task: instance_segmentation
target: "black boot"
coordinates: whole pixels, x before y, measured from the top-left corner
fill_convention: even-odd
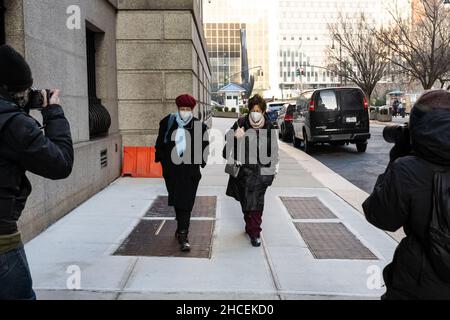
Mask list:
[[[183,252],[189,252],[191,251],[191,247],[188,238],[188,231],[177,231],[177,238],[180,245],[180,250]]]
[[[252,246],[255,247],[260,247],[262,245],[261,238],[259,237],[250,237]]]

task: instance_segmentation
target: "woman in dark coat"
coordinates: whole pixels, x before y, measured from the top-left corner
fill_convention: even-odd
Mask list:
[[[393,232],[403,227],[406,235],[397,248],[392,263],[383,270],[387,291],[383,298],[387,300],[410,299],[450,299],[450,250],[448,233],[450,214],[448,206],[450,195],[450,189],[446,190],[447,199],[433,198],[436,173],[445,172],[450,173],[450,92],[442,90],[427,92],[418,100],[412,112],[410,122],[410,133],[399,139],[391,152],[391,161],[385,173],[379,177],[372,194],[363,205],[367,220],[380,229]],[[432,224],[433,204],[435,200],[446,201],[447,212],[441,212],[447,219],[447,224],[440,224],[445,228],[437,230],[441,237],[437,246],[448,247],[439,252],[439,259],[436,259],[436,251],[431,250],[433,242],[432,236],[434,231],[430,228]],[[448,189],[450,181],[446,181]]]
[[[261,227],[264,208],[265,196],[268,187],[272,185],[274,178],[278,171],[279,155],[277,132],[271,121],[266,114],[266,103],[264,99],[258,95],[249,100],[249,108],[250,114],[245,117],[238,120],[227,134],[226,143],[223,154],[224,158],[231,162],[236,162],[241,165],[237,178],[230,175],[228,186],[226,194],[240,202],[244,214],[244,218],[246,225],[245,229],[250,238],[252,245],[256,247],[261,246]]]
[[[178,109],[178,113],[167,116],[160,123],[159,133],[156,144],[156,161],[162,164],[164,178],[169,196],[168,205],[174,207],[176,212],[176,218],[178,226],[176,236],[179,242],[181,251],[190,251],[190,247],[188,236],[192,209],[194,205],[198,187],[201,177],[200,167],[205,168],[207,161],[207,152],[205,152],[209,145],[207,133],[207,126],[198,119],[193,116],[193,110],[197,104],[196,99],[189,95],[182,95],[176,99]]]

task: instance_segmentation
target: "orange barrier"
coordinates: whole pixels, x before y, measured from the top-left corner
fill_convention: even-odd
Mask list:
[[[155,155],[156,151],[155,147],[124,147],[124,159],[123,163],[122,176],[129,176],[137,178],[162,178],[162,168],[161,164],[155,162]]]

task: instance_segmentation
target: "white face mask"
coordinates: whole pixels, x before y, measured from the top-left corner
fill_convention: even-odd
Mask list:
[[[263,114],[259,112],[251,112],[251,117],[253,121],[257,123],[260,122],[263,116]]]
[[[191,111],[180,111],[180,116],[183,121],[187,123],[189,121],[193,118],[193,112]]]

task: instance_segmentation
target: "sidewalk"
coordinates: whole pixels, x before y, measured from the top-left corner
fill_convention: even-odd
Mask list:
[[[383,122],[376,120],[370,120],[371,124],[374,124],[384,126],[398,125],[402,125],[409,122],[410,118],[409,116],[404,117],[406,118],[398,117],[393,117],[392,121],[388,122]]]
[[[243,219],[239,204],[225,195],[227,179],[222,165],[211,165],[204,170],[198,196],[217,196],[217,206],[210,259],[201,258],[122,256],[113,255],[139,222],[156,218],[143,218],[157,196],[167,194],[161,179],[120,179],[85,203],[25,246],[39,299],[378,299],[385,290],[370,290],[367,285],[369,267],[376,266],[382,268],[391,261],[397,243],[387,234],[369,225],[359,210],[362,202],[367,195],[308,155],[286,144],[281,144],[281,159],[280,174],[266,196],[266,206],[263,228],[263,248],[252,248],[244,233]],[[281,199],[290,197],[318,198],[334,216],[328,217],[293,218]],[[81,290],[73,291],[67,289],[67,281],[71,274],[65,273],[71,265],[81,269]],[[373,254],[373,259],[316,259],[314,254],[337,255],[361,255]],[[349,244],[341,248],[330,242],[328,236],[340,236],[341,232]],[[215,119],[214,126],[224,129],[230,125],[229,120]],[[322,213],[313,206],[311,212]],[[353,240],[345,231],[358,238]],[[302,234],[308,235],[306,242]]]

